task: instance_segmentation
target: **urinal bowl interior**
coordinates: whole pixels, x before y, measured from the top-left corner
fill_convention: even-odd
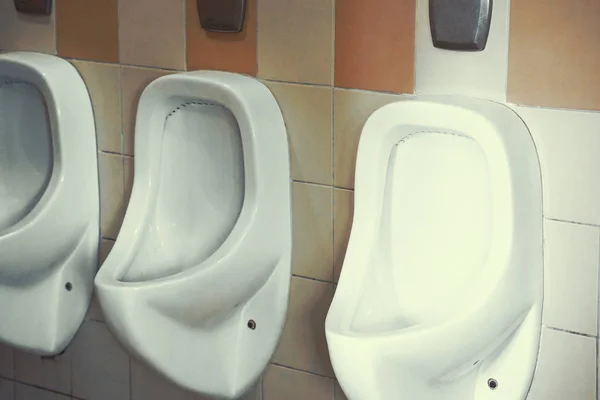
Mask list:
[[[338,288],[327,321],[327,335],[334,368],[340,382],[352,399],[385,399],[400,395],[424,399],[524,399],[530,384],[537,356],[541,323],[542,262],[541,257],[541,183],[536,152],[526,126],[510,109],[495,103],[467,99],[461,100],[438,97],[390,105],[376,112],[364,128],[358,153],[354,223]],[[363,380],[349,361],[350,357],[366,360],[355,365],[372,370]],[[488,385],[490,378],[500,383],[492,390]]]

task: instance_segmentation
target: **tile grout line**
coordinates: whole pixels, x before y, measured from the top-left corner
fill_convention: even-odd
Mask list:
[[[294,371],[306,373],[315,376],[328,379],[335,381],[335,378],[306,370],[300,369],[301,368],[292,367],[287,365],[281,364],[274,362],[270,362],[270,364],[276,366]]]
[[[598,228],[600,225],[597,224],[574,221],[562,219],[548,217],[544,217],[546,220],[564,223],[568,223],[572,224],[585,226],[594,227]]]
[[[542,325],[548,329],[573,335],[584,337],[592,338],[594,339],[598,339],[598,337],[597,336],[579,332],[574,331],[561,328],[550,326],[544,324]]]
[[[599,365],[600,361],[600,343],[598,337],[596,340],[596,396],[596,400],[599,400],[600,395],[599,391],[600,367]],[[600,336],[600,318],[598,318],[598,314],[599,310],[597,308],[596,313],[597,325],[597,329],[596,334]],[[597,286],[599,291],[597,294],[596,304],[598,304],[598,298],[600,291],[600,279],[598,279]],[[600,246],[597,256],[597,269],[600,264]],[[597,237],[598,242],[600,243],[600,237]]]
[[[335,282],[322,279],[305,276],[292,273],[291,276],[292,277],[318,282],[323,283],[335,285]]]

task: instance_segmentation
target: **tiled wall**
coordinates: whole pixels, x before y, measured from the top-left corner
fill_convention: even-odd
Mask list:
[[[354,163],[360,131],[368,116],[382,105],[419,93],[458,92],[521,104],[513,106],[529,126],[539,152],[543,177],[546,224],[544,326],[538,369],[529,400],[596,400],[598,321],[598,266],[600,254],[600,112],[600,74],[596,73],[600,57],[600,3],[595,0],[525,0],[495,0],[495,21],[486,55],[445,53],[430,47],[425,0],[250,0],[246,30],[239,34],[208,34],[199,28],[195,0],[56,0],[55,14],[50,17],[17,16],[10,0],[0,0],[0,49],[43,51],[71,59],[86,81],[94,104],[100,157],[102,252],[106,256],[116,238],[132,184],[134,147],[133,127],[137,100],[144,87],[155,78],[178,71],[211,68],[257,75],[272,90],[282,109],[288,128],[293,176],[293,269],[289,314],[282,341],[259,386],[246,398],[270,400],[337,400],[346,399],[335,381],[325,342],[324,321],[341,269],[352,218]],[[107,329],[96,304],[66,354],[49,360],[0,347],[0,399],[159,400],[200,399],[156,377],[121,350]],[[560,110],[535,106],[586,110]]]

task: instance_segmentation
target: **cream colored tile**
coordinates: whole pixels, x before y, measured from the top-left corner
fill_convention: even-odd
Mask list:
[[[275,365],[270,365],[267,369],[264,379],[264,396],[263,400],[278,400],[282,399],[291,400],[303,400],[307,399],[316,400],[332,400],[334,393],[334,379],[319,376]]]
[[[122,90],[121,94],[122,110],[123,153],[127,155],[134,155],[134,136],[136,115],[139,99],[144,89],[154,80],[162,76],[170,74],[170,72],[153,69],[129,67],[121,67],[121,80]]]
[[[333,281],[333,251],[332,202],[333,188],[295,182],[292,185],[292,229],[293,235],[292,258],[292,273],[298,275],[323,280]]]
[[[407,96],[386,94],[351,90],[343,90],[335,89],[334,94],[334,184],[338,187],[354,189],[354,178],[356,158],[359,140],[363,127],[370,115],[378,109],[387,104],[408,98]]]
[[[14,352],[13,348],[6,345],[0,343],[0,377],[14,379]]]
[[[185,0],[164,1],[160,0],[128,0],[119,2],[119,47],[120,61],[124,64],[182,70],[186,69],[185,48]]]
[[[318,84],[332,84],[334,4],[334,0],[261,0],[259,4],[259,17],[260,25],[258,43],[258,54],[259,74],[261,78],[295,82],[302,82]]]
[[[14,400],[15,398],[15,383],[12,381],[7,380],[0,378],[0,399],[7,400]]]
[[[140,363],[133,357],[131,359],[131,400],[199,400],[203,398],[184,390],[176,386],[164,378]]]
[[[127,202],[124,184],[124,164],[122,156],[104,153],[99,153],[100,202],[101,220],[101,232],[103,237],[115,239],[120,229],[126,208]]]
[[[527,400],[592,400],[596,399],[596,339],[566,333],[544,328],[542,332],[542,338],[539,358],[535,376]]]
[[[119,153],[122,152],[121,123],[120,84],[120,70],[118,65],[79,61],[72,60],[73,65],[77,68],[86,83],[93,105],[96,128],[96,132],[99,150]]]
[[[273,358],[274,363],[280,364],[326,376],[333,377],[333,371],[330,361],[325,335],[325,320],[330,305],[333,298],[334,288],[333,284],[296,277],[291,277],[290,302],[284,331],[279,345]]]
[[[46,358],[16,350],[15,353],[15,379],[21,382],[54,391],[67,394],[71,394],[71,370],[70,347],[63,354],[52,358]],[[19,399],[19,389],[17,386],[17,399]],[[29,397],[21,397],[25,400]]]
[[[595,227],[552,221],[545,221],[545,246],[544,250],[545,260],[543,321],[545,325],[591,335],[597,335],[598,278],[598,260],[600,252],[600,230]]]
[[[348,400],[346,395],[344,393],[338,381],[336,381],[335,384],[335,389],[334,400]]]
[[[0,40],[0,49],[7,51],[34,51],[52,54],[56,54],[55,25],[54,11],[51,16],[36,16],[17,13],[14,5],[14,1],[8,0],[0,1],[0,25],[1,29]]]
[[[534,139],[539,156],[542,172],[544,207],[544,213],[546,217],[571,221],[595,224],[600,224],[600,158],[597,153],[600,148],[600,113],[569,111],[513,106],[527,125]]]
[[[92,321],[86,321],[80,329],[72,343],[72,392],[73,396],[88,400],[102,400],[106,399],[117,400],[129,400],[129,357],[114,338],[104,323]]]
[[[334,189],[334,226],[333,237],[334,235],[333,250],[334,280],[337,282],[340,276],[346,252],[352,226],[354,203],[354,192],[348,190]]]
[[[292,179],[307,182],[311,182],[332,185],[333,180],[332,149],[332,89],[323,87],[267,82],[268,87],[276,98],[284,117],[288,133],[291,159],[291,171]]]
[[[18,383],[15,383],[15,399],[18,400],[69,400],[71,397],[60,394],[48,391],[38,388]]]

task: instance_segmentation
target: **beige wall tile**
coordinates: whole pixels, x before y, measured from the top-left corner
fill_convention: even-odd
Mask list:
[[[171,73],[163,70],[122,66],[121,69],[121,81],[122,121],[123,143],[123,153],[127,155],[134,155],[134,137],[136,116],[139,99],[143,91],[153,80]]]
[[[291,161],[291,171],[292,179],[307,182],[311,182],[332,185],[333,181],[332,148],[332,88],[279,83],[265,82],[277,99],[285,120],[288,133]]]
[[[301,82],[331,85],[332,81],[334,21],[333,22],[334,7],[333,0],[261,0],[259,4],[259,17],[260,23],[258,52],[259,74],[261,78],[295,82]]]
[[[71,394],[71,355],[70,348],[67,348],[64,354],[50,358],[45,358],[18,350],[15,353],[15,378],[17,381],[58,392],[67,394]],[[22,399],[29,399],[27,396]]]
[[[187,70],[209,69],[241,73],[256,76],[257,65],[257,0],[247,0],[247,12],[243,30],[239,33],[223,33],[207,32],[201,29],[196,0],[187,0],[187,9],[186,13],[187,19],[186,37],[187,49]]]
[[[335,86],[339,87],[405,93],[413,93],[414,89],[415,29],[416,0],[336,0],[335,61]]]
[[[120,81],[120,70],[119,65],[80,61],[72,60],[73,65],[78,69],[85,82],[93,104],[94,116],[96,128],[97,144],[99,150],[119,153],[122,152],[121,120]]]
[[[267,369],[264,378],[264,396],[263,400],[279,400],[283,399],[290,400],[303,400],[307,399],[316,400],[332,400],[334,392],[334,379],[323,377],[275,365],[270,365]]]
[[[292,230],[293,234],[292,257],[292,270],[293,274],[322,280],[333,281],[333,241],[332,213],[333,191],[331,187],[322,186],[293,182],[292,187]]]
[[[185,35],[184,0],[121,0],[119,4],[119,41],[120,59],[123,64],[163,68],[181,70],[185,70]]]
[[[79,330],[71,345],[72,357],[72,394],[76,397],[88,400],[129,400],[130,391],[129,370],[129,357],[114,338],[104,323],[92,321],[86,321]]]
[[[118,24],[118,0],[87,1],[75,0],[56,0],[56,35],[58,56],[65,57],[116,63],[119,61]]]
[[[127,204],[127,201],[124,184],[124,165],[123,156],[104,153],[99,153],[98,158],[99,163],[100,197],[101,229],[102,236],[108,238],[115,239],[120,229],[123,219]]]
[[[335,383],[335,389],[334,400],[348,400],[341,387],[338,382],[337,380]]]
[[[384,105],[407,98],[403,96],[360,91],[339,90],[334,91],[334,184],[338,187],[354,189],[354,177],[356,158],[359,140],[364,125],[372,113]]]
[[[0,377],[14,379],[14,352],[13,348],[6,345],[0,343]]]
[[[51,16],[36,16],[17,13],[13,0],[4,0],[0,2],[0,49],[7,51],[34,51],[52,54],[56,54],[55,23],[54,10]]]
[[[349,239],[352,226],[354,205],[354,192],[348,190],[334,189],[334,239],[333,250],[334,280],[337,282],[340,276]]]
[[[334,377],[327,347],[325,335],[325,320],[330,305],[333,298],[334,288],[333,284],[296,277],[291,277],[290,300],[285,328],[281,340],[273,358],[274,363],[291,367],[330,377]]]
[[[512,103],[563,108],[600,110],[600,75],[597,70],[600,60],[600,2],[596,0],[581,0],[575,2],[571,0],[511,0],[511,16],[508,82],[508,100]]]
[[[72,399],[68,396],[52,392],[38,388],[22,384],[17,382],[15,385],[15,400],[69,400]]]

